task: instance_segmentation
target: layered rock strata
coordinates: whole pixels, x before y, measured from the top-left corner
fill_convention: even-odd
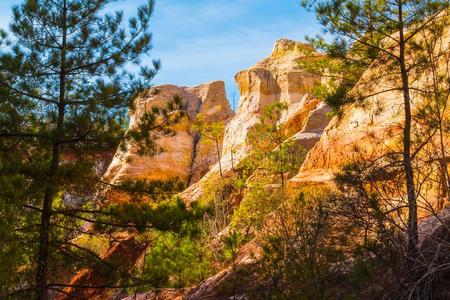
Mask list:
[[[309,152],[298,174],[291,181],[291,186],[301,186],[307,184],[331,183],[336,172],[340,170],[343,165],[357,159],[371,159],[393,152],[402,153],[402,143],[401,139],[404,121],[404,109],[400,78],[396,75],[391,76],[386,71],[387,65],[374,63],[362,76],[351,92],[352,94],[364,98],[363,103],[354,103],[343,107],[341,115],[333,117],[321,136],[319,141]],[[410,88],[413,113],[412,144],[413,151],[421,145],[428,134],[421,123],[418,112],[427,107],[428,114],[433,114],[434,99],[425,97],[421,90],[432,90],[433,84],[433,75],[428,71],[420,70],[417,74],[411,71],[410,80]],[[448,56],[450,49],[450,29],[447,29],[442,37],[439,50],[441,58],[438,63],[437,71],[439,75],[448,77]],[[418,156],[426,160],[437,160],[439,135],[435,133],[421,150]],[[448,110],[440,115],[444,123],[450,121],[450,114]],[[447,131],[443,138],[447,150],[450,145],[450,136]],[[430,120],[437,117],[429,116]],[[445,154],[450,158],[450,153]]]
[[[238,164],[250,151],[247,141],[247,136],[251,128],[260,121],[261,114],[268,105],[278,102],[283,102],[288,105],[288,109],[280,121],[287,124],[291,135],[301,130],[307,121],[310,111],[315,110],[320,103],[311,95],[317,82],[321,80],[319,76],[307,72],[300,67],[300,62],[312,60],[322,57],[308,45],[284,39],[277,41],[270,56],[262,60],[248,69],[237,73],[235,77],[240,93],[240,103],[236,115],[227,126],[224,137],[222,163],[225,170],[231,169],[233,163]],[[321,127],[326,127],[327,120]]]
[[[301,68],[301,62],[306,62],[321,59],[322,55],[314,51],[311,46],[290,40],[284,39],[277,41],[270,56],[262,60],[255,65],[236,74],[235,78],[240,91],[240,103],[236,115],[227,125],[224,136],[221,162],[224,172],[231,171],[233,166],[237,165],[250,154],[251,148],[247,141],[247,137],[251,129],[259,122],[266,106],[279,102],[287,103],[288,108],[279,121],[284,126],[286,135],[294,139],[306,149],[310,149],[319,139],[322,132],[329,120],[327,115],[330,110],[328,106],[314,97],[312,93],[317,83],[321,81],[321,77],[310,73]],[[201,195],[203,182],[220,171],[217,163],[209,173],[205,175],[201,181],[193,185],[180,195],[189,202],[196,201]]]
[[[155,106],[162,107],[176,96],[182,98],[187,117],[174,127],[175,132],[174,136],[164,136],[157,139],[157,144],[164,150],[154,156],[145,156],[139,155],[134,147],[129,146],[125,152],[118,151],[115,156],[105,175],[105,179],[111,182],[118,182],[128,179],[167,179],[177,177],[190,183],[196,182],[208,171],[210,166],[218,161],[217,157],[212,150],[213,145],[203,140],[190,127],[200,113],[207,122],[223,122],[227,124],[234,114],[226,97],[224,81],[215,81],[194,87],[180,87],[173,85],[164,85],[153,88],[146,95],[136,99],[136,111],[131,115],[130,127],[134,126],[136,122],[144,113],[149,111]]]

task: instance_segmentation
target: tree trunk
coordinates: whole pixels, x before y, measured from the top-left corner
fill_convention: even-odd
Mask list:
[[[232,148],[230,152],[231,162],[232,170],[235,175],[236,173],[236,172],[234,164],[234,158],[233,153],[234,149]]]
[[[285,182],[284,173],[284,166],[285,166],[282,149],[282,144],[283,142],[281,134],[279,134],[277,138],[278,148],[279,153],[280,157],[279,156],[280,169],[281,185],[284,193]],[[278,130],[277,131],[278,133]]]
[[[418,251],[417,247],[418,239],[418,230],[417,226],[418,222],[417,211],[417,202],[414,181],[414,173],[411,162],[411,128],[412,120],[411,103],[409,83],[409,75],[406,67],[405,48],[405,43],[403,19],[403,8],[401,2],[399,5],[399,33],[400,37],[399,46],[399,61],[402,83],[402,87],[404,104],[405,122],[403,132],[403,165],[406,177],[406,185],[408,204],[408,253],[411,259],[414,259]]]
[[[61,27],[62,29],[62,40],[60,62],[60,75],[59,92],[58,115],[52,146],[52,156],[49,177],[46,185],[41,215],[41,221],[39,235],[39,250],[37,258],[37,271],[36,278],[37,300],[48,300],[47,287],[49,265],[50,231],[50,222],[52,215],[52,208],[53,200],[57,191],[57,174],[60,157],[60,141],[62,137],[63,125],[64,125],[65,105],[66,66],[67,23],[67,0],[64,0],[64,4],[62,10],[63,15]]]
[[[220,151],[219,147],[219,143],[218,140],[215,140],[216,150],[217,155],[218,159],[219,169],[221,178],[224,178],[222,170],[221,159]]]

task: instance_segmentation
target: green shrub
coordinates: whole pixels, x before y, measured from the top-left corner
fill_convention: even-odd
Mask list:
[[[188,287],[198,283],[215,272],[212,264],[210,251],[200,243],[200,241],[189,235],[181,236],[183,235],[172,233],[165,233],[160,235],[158,233],[154,244],[145,256],[142,280],[151,283],[151,287]]]

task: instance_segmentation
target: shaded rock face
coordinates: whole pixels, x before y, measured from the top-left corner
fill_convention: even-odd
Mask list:
[[[162,107],[176,96],[180,96],[183,100],[184,109],[187,113],[187,117],[174,127],[175,136],[160,137],[156,142],[164,151],[154,156],[140,156],[135,149],[129,146],[125,153],[118,151],[115,156],[105,175],[106,179],[112,182],[118,182],[128,179],[166,179],[177,177],[190,183],[198,181],[218,159],[212,150],[212,145],[203,140],[191,130],[191,125],[199,113],[203,115],[205,120],[212,122],[222,121],[226,124],[234,115],[227,100],[223,81],[216,81],[193,87],[180,87],[173,85],[166,85],[155,87],[144,96],[136,100],[136,111],[130,117],[130,127],[134,126],[137,120],[146,112],[150,111],[152,107],[157,106]]]
[[[69,287],[67,287],[55,297],[56,300],[81,299],[91,299],[102,300],[113,299],[118,290],[109,287],[114,287],[116,284],[110,275],[115,272],[128,272],[135,264],[138,259],[146,248],[147,244],[138,242],[133,235],[124,233],[116,237],[117,241],[112,246],[101,258],[107,264],[100,264],[98,269],[82,269],[70,280]],[[93,288],[84,288],[86,285]]]
[[[229,172],[238,164],[249,155],[251,149],[247,142],[247,137],[251,129],[260,122],[261,116],[267,106],[279,102],[288,104],[288,109],[279,121],[284,125],[286,135],[296,140],[299,145],[309,150],[318,141],[323,130],[327,125],[329,121],[327,114],[330,110],[328,106],[315,98],[312,94],[315,85],[320,81],[321,77],[304,71],[300,66],[300,62],[310,61],[321,58],[321,54],[315,52],[311,46],[297,42],[284,39],[277,41],[270,56],[262,60],[248,69],[240,72],[235,76],[240,92],[240,103],[236,115],[228,124],[226,128],[223,142],[221,162],[224,173]],[[218,174],[220,167],[216,164],[209,173],[205,175],[201,181],[191,186],[180,195],[187,201],[192,202],[199,198],[202,192],[202,183],[214,174]]]
[[[290,137],[293,139],[307,150],[310,150],[319,140],[323,132],[325,126],[329,121],[328,115],[331,111],[331,108],[323,102],[319,102],[317,99],[308,103],[309,105],[302,110],[298,114],[294,114],[293,117],[286,122],[285,126],[289,133],[296,132]],[[296,130],[291,131],[291,127],[298,129],[297,125],[302,125],[300,132]]]

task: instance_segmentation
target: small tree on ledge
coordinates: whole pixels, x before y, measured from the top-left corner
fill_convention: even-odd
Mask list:
[[[195,122],[194,123],[193,130],[214,144],[217,158],[218,160],[220,176],[224,178],[221,161],[221,156],[220,145],[223,139],[224,133],[224,129],[225,125],[224,125],[223,121],[211,122],[206,121],[203,115],[199,114]]]

